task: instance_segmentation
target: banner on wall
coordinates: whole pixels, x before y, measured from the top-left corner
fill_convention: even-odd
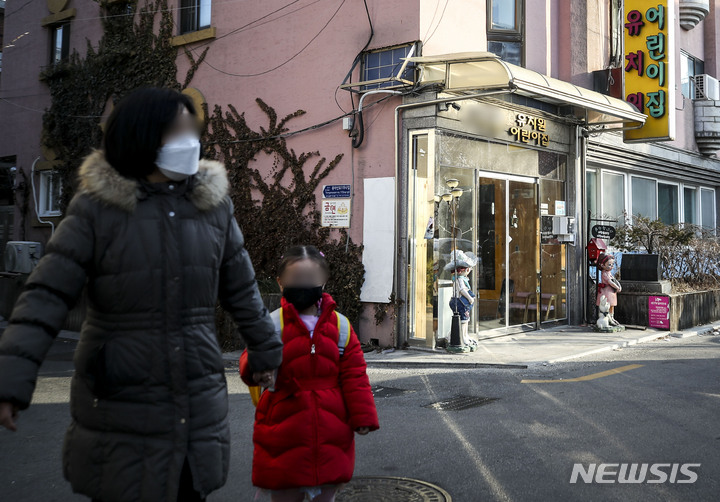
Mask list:
[[[674,0],[659,1],[637,0],[624,0],[624,95],[626,100],[649,117],[641,129],[628,130],[623,133],[625,142],[673,141],[675,134],[675,66],[674,27],[675,9]]]
[[[362,286],[360,298],[361,302],[378,303],[389,303],[393,291],[395,248],[395,212],[396,208],[395,189],[395,178],[391,177],[383,178],[366,178],[362,181],[364,185],[363,198],[363,256],[362,261],[365,268],[365,279]]]

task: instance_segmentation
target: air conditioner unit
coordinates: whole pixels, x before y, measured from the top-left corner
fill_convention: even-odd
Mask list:
[[[6,245],[4,258],[6,271],[16,273],[29,274],[38,262],[42,254],[42,246],[40,242],[18,241],[9,241]]]
[[[707,74],[702,74],[694,76],[695,86],[695,100],[720,100],[720,82],[715,78]]]

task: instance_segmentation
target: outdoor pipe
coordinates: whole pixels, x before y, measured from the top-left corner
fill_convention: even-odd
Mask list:
[[[399,95],[403,93],[399,91],[378,89],[366,92],[360,98],[356,114],[357,120],[357,124],[354,124],[353,130],[356,134],[352,135],[352,148],[359,148],[363,142],[364,138],[364,126],[362,113],[363,103],[365,99],[368,95],[381,94],[390,94]]]

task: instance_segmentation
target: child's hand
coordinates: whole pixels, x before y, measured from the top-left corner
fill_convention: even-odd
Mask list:
[[[275,381],[275,374],[274,370],[265,370],[267,371],[257,372],[253,373],[253,380],[260,386],[266,388],[270,387],[274,387]]]
[[[370,431],[369,427],[360,427],[356,429],[356,432],[361,435],[365,435],[369,433]]]
[[[18,417],[18,407],[8,402],[0,402],[0,426],[3,426],[9,430],[13,431],[17,430],[15,423]]]

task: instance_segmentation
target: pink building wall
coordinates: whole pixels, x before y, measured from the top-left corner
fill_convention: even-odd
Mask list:
[[[50,105],[49,88],[38,78],[41,71],[49,64],[50,38],[49,30],[41,26],[41,20],[51,14],[45,1],[19,2],[6,2],[3,60],[3,69],[0,81],[0,118],[0,156],[17,156],[17,167],[29,173],[34,160],[41,155],[40,140],[43,112]],[[98,4],[91,0],[70,0],[66,9],[77,9],[77,16],[71,21],[70,40],[70,49],[85,54],[88,39],[95,46],[101,35],[101,25],[98,18]],[[49,237],[48,227],[33,227],[30,221],[34,216],[29,216],[24,232],[24,238],[45,243]],[[16,238],[23,238],[22,230],[18,228],[20,221],[20,213],[16,212]],[[23,179],[18,177],[18,183]]]
[[[291,123],[290,130],[298,130],[343,114],[335,102],[335,95],[345,111],[357,108],[358,96],[351,102],[349,91],[338,90],[354,59],[367,42],[370,32],[363,2],[345,2],[327,28],[300,54],[292,58],[313,36],[321,31],[340,3],[321,2],[261,26],[251,27],[234,35],[222,36],[249,19],[257,19],[287,3],[280,1],[245,4],[241,17],[234,3],[219,3],[213,10],[213,24],[217,29],[217,40],[210,45],[207,61],[222,72],[203,64],[196,74],[192,85],[203,93],[209,106],[232,104],[245,112],[249,125],[264,126],[265,118],[255,104],[255,98],[260,97],[282,115],[301,109],[308,113]],[[318,151],[329,159],[340,153],[345,155],[336,169],[323,183],[354,183],[353,213],[349,235],[356,242],[362,242],[364,193],[362,179],[394,176],[395,163],[394,126],[394,109],[402,100],[395,96],[374,107],[372,103],[386,96],[379,95],[367,98],[364,105],[365,140],[359,149],[353,149],[347,132],[337,122],[318,130],[287,138],[288,146],[298,151]],[[407,0],[392,2],[370,0],[368,4],[374,30],[369,50],[421,40],[424,55],[470,50],[481,51],[486,49],[485,28],[485,2],[473,1],[458,6],[451,2],[443,14],[441,3],[425,0]],[[391,343],[391,322],[376,328],[372,308],[368,307],[359,327],[363,339],[377,338],[386,344]],[[262,158],[254,165],[269,172],[274,159]],[[248,75],[263,72],[289,60],[287,64],[271,72],[255,76],[233,76],[226,73]],[[183,76],[189,63],[180,57],[178,72]],[[352,81],[360,80],[359,66],[353,73]]]

